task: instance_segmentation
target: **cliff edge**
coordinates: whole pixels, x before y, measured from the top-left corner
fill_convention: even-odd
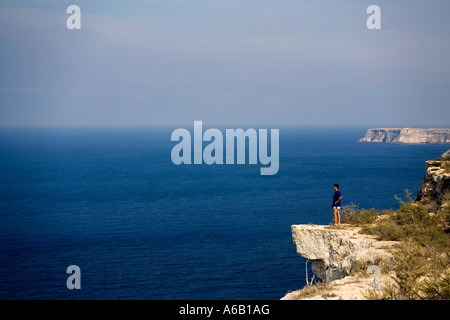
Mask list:
[[[439,158],[434,160],[426,161],[426,173],[423,179],[423,182],[415,199],[415,201],[419,203],[430,211],[438,210],[442,209],[445,196],[450,194],[450,149]]]
[[[361,226],[346,223],[341,226],[307,225],[291,225],[293,243],[296,245],[297,253],[311,262],[311,269],[319,281],[319,285],[308,285],[301,289],[287,293],[281,300],[298,300],[343,299],[348,300],[372,298],[405,299],[449,299],[450,295],[449,285],[450,269],[448,249],[450,244],[449,198],[450,194],[450,148],[440,158],[426,162],[426,173],[421,187],[414,202],[402,204],[399,210],[380,215],[365,228],[365,234],[361,234]],[[379,286],[375,288],[370,281],[374,279],[368,276],[370,270],[374,271],[378,268],[383,267],[383,272],[378,271],[377,279]],[[381,295],[369,291],[381,286],[390,288]],[[407,240],[408,246],[398,249],[400,242]],[[396,262],[392,254],[393,251],[400,260]],[[382,241],[377,239],[394,240],[398,241]],[[426,209],[434,212],[429,214]]]
[[[291,228],[293,241],[296,246],[297,253],[311,261],[311,269],[320,281],[335,289],[339,286],[339,289],[333,293],[333,296],[345,299],[361,299],[361,293],[363,288],[368,289],[366,277],[358,277],[353,274],[358,265],[362,265],[366,266],[373,265],[380,265],[384,263],[390,264],[394,263],[393,255],[388,251],[396,246],[397,242],[391,241],[381,241],[377,240],[372,236],[359,233],[360,228],[355,226],[345,225],[338,227],[333,226],[315,225],[307,224],[309,225],[292,225]],[[282,300],[296,300],[297,290],[283,297]]]
[[[368,129],[364,137],[359,140],[361,142],[394,143],[417,144],[446,144],[450,143],[450,129],[432,129],[410,128],[375,128],[371,129]]]

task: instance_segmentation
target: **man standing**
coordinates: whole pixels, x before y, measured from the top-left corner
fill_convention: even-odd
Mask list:
[[[342,198],[341,192],[339,190],[339,184],[334,184],[333,188],[334,188],[335,191],[333,197],[333,203],[332,203],[334,218],[334,224],[336,225],[340,225],[340,214],[341,202],[340,202]]]

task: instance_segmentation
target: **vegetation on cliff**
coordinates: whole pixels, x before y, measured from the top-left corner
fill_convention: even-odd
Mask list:
[[[450,159],[450,149],[439,158],[426,162],[426,174],[418,194],[414,200],[409,191],[405,189],[405,199],[396,197],[400,204],[399,209],[393,210],[360,209],[353,205],[344,206],[341,211],[341,225],[337,226],[331,225],[332,229],[352,229],[364,236],[379,239],[381,244],[394,241],[394,245],[389,248],[382,244],[380,249],[387,249],[394,257],[393,263],[375,262],[379,269],[378,278],[381,288],[373,288],[367,289],[369,282],[365,285],[369,267],[373,267],[365,259],[354,261],[354,266],[347,277],[327,284],[323,282],[314,283],[307,280],[307,285],[303,289],[288,293],[284,299],[360,299],[397,300],[450,300],[450,191],[449,187]]]
[[[442,165],[441,165],[444,170],[444,173],[450,173],[450,156],[444,156],[434,160],[435,161],[441,161]]]
[[[391,271],[396,272],[392,283],[384,286],[379,290],[371,290],[366,297],[370,299],[431,300],[450,300],[450,257],[449,253],[450,243],[450,195],[445,195],[442,209],[433,213],[428,212],[423,206],[413,201],[410,193],[406,190],[406,200],[397,198],[400,202],[400,208],[394,211],[360,210],[353,206],[343,207],[342,222],[363,226],[360,232],[377,236],[381,240],[399,241],[401,245],[399,249],[394,252],[396,264]]]

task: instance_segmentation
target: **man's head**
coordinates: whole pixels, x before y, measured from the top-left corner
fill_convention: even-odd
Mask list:
[[[334,184],[333,189],[334,187],[334,189],[336,192],[339,188],[339,184]]]

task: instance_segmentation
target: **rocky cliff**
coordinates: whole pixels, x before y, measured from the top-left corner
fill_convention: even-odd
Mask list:
[[[450,129],[430,129],[408,128],[376,128],[372,129],[368,129],[364,137],[358,141],[363,142],[395,143],[420,144],[428,143],[439,144],[445,144],[450,143]]]
[[[426,173],[421,186],[415,200],[426,207],[429,211],[439,210],[443,204],[444,197],[450,195],[450,150],[447,150],[439,159],[426,161]]]
[[[396,275],[392,268],[395,263],[392,253],[399,243],[392,241],[379,241],[373,236],[360,233],[361,228],[355,225],[329,226],[308,224],[308,225],[291,225],[292,238],[298,254],[311,261],[311,268],[317,279],[326,284],[326,289],[310,289],[315,286],[307,286],[303,289],[290,292],[280,300],[319,299],[365,299],[365,294],[370,286],[366,276],[354,272],[358,267],[371,265],[382,266],[387,266],[386,270],[392,270],[379,275],[380,285],[387,285],[393,288]],[[423,183],[415,200],[431,210],[438,210],[442,207],[445,197],[450,196],[450,148],[440,158],[426,162],[426,174]],[[378,221],[383,221],[387,216],[379,216]]]
[[[389,241],[379,241],[369,235],[359,234],[360,227],[345,225],[338,227],[307,224],[309,225],[292,225],[291,228],[293,241],[296,246],[297,253],[311,261],[311,269],[318,279],[327,284],[336,284],[342,286],[336,296],[345,292],[346,296],[340,298],[361,297],[361,288],[368,288],[366,280],[356,279],[351,275],[350,288],[343,279],[352,274],[357,265],[379,265],[383,263],[392,264],[394,260],[389,250],[395,246],[397,242]],[[295,291],[282,298],[284,300],[295,299]]]
[[[321,281],[330,282],[344,277],[348,275],[354,270],[356,263],[360,262],[378,265],[382,261],[390,261],[391,257],[384,249],[392,246],[393,242],[383,241],[379,241],[368,235],[358,234],[359,228],[355,227],[340,227],[312,225],[292,225],[291,228],[293,240],[298,254],[310,260],[312,270]]]

